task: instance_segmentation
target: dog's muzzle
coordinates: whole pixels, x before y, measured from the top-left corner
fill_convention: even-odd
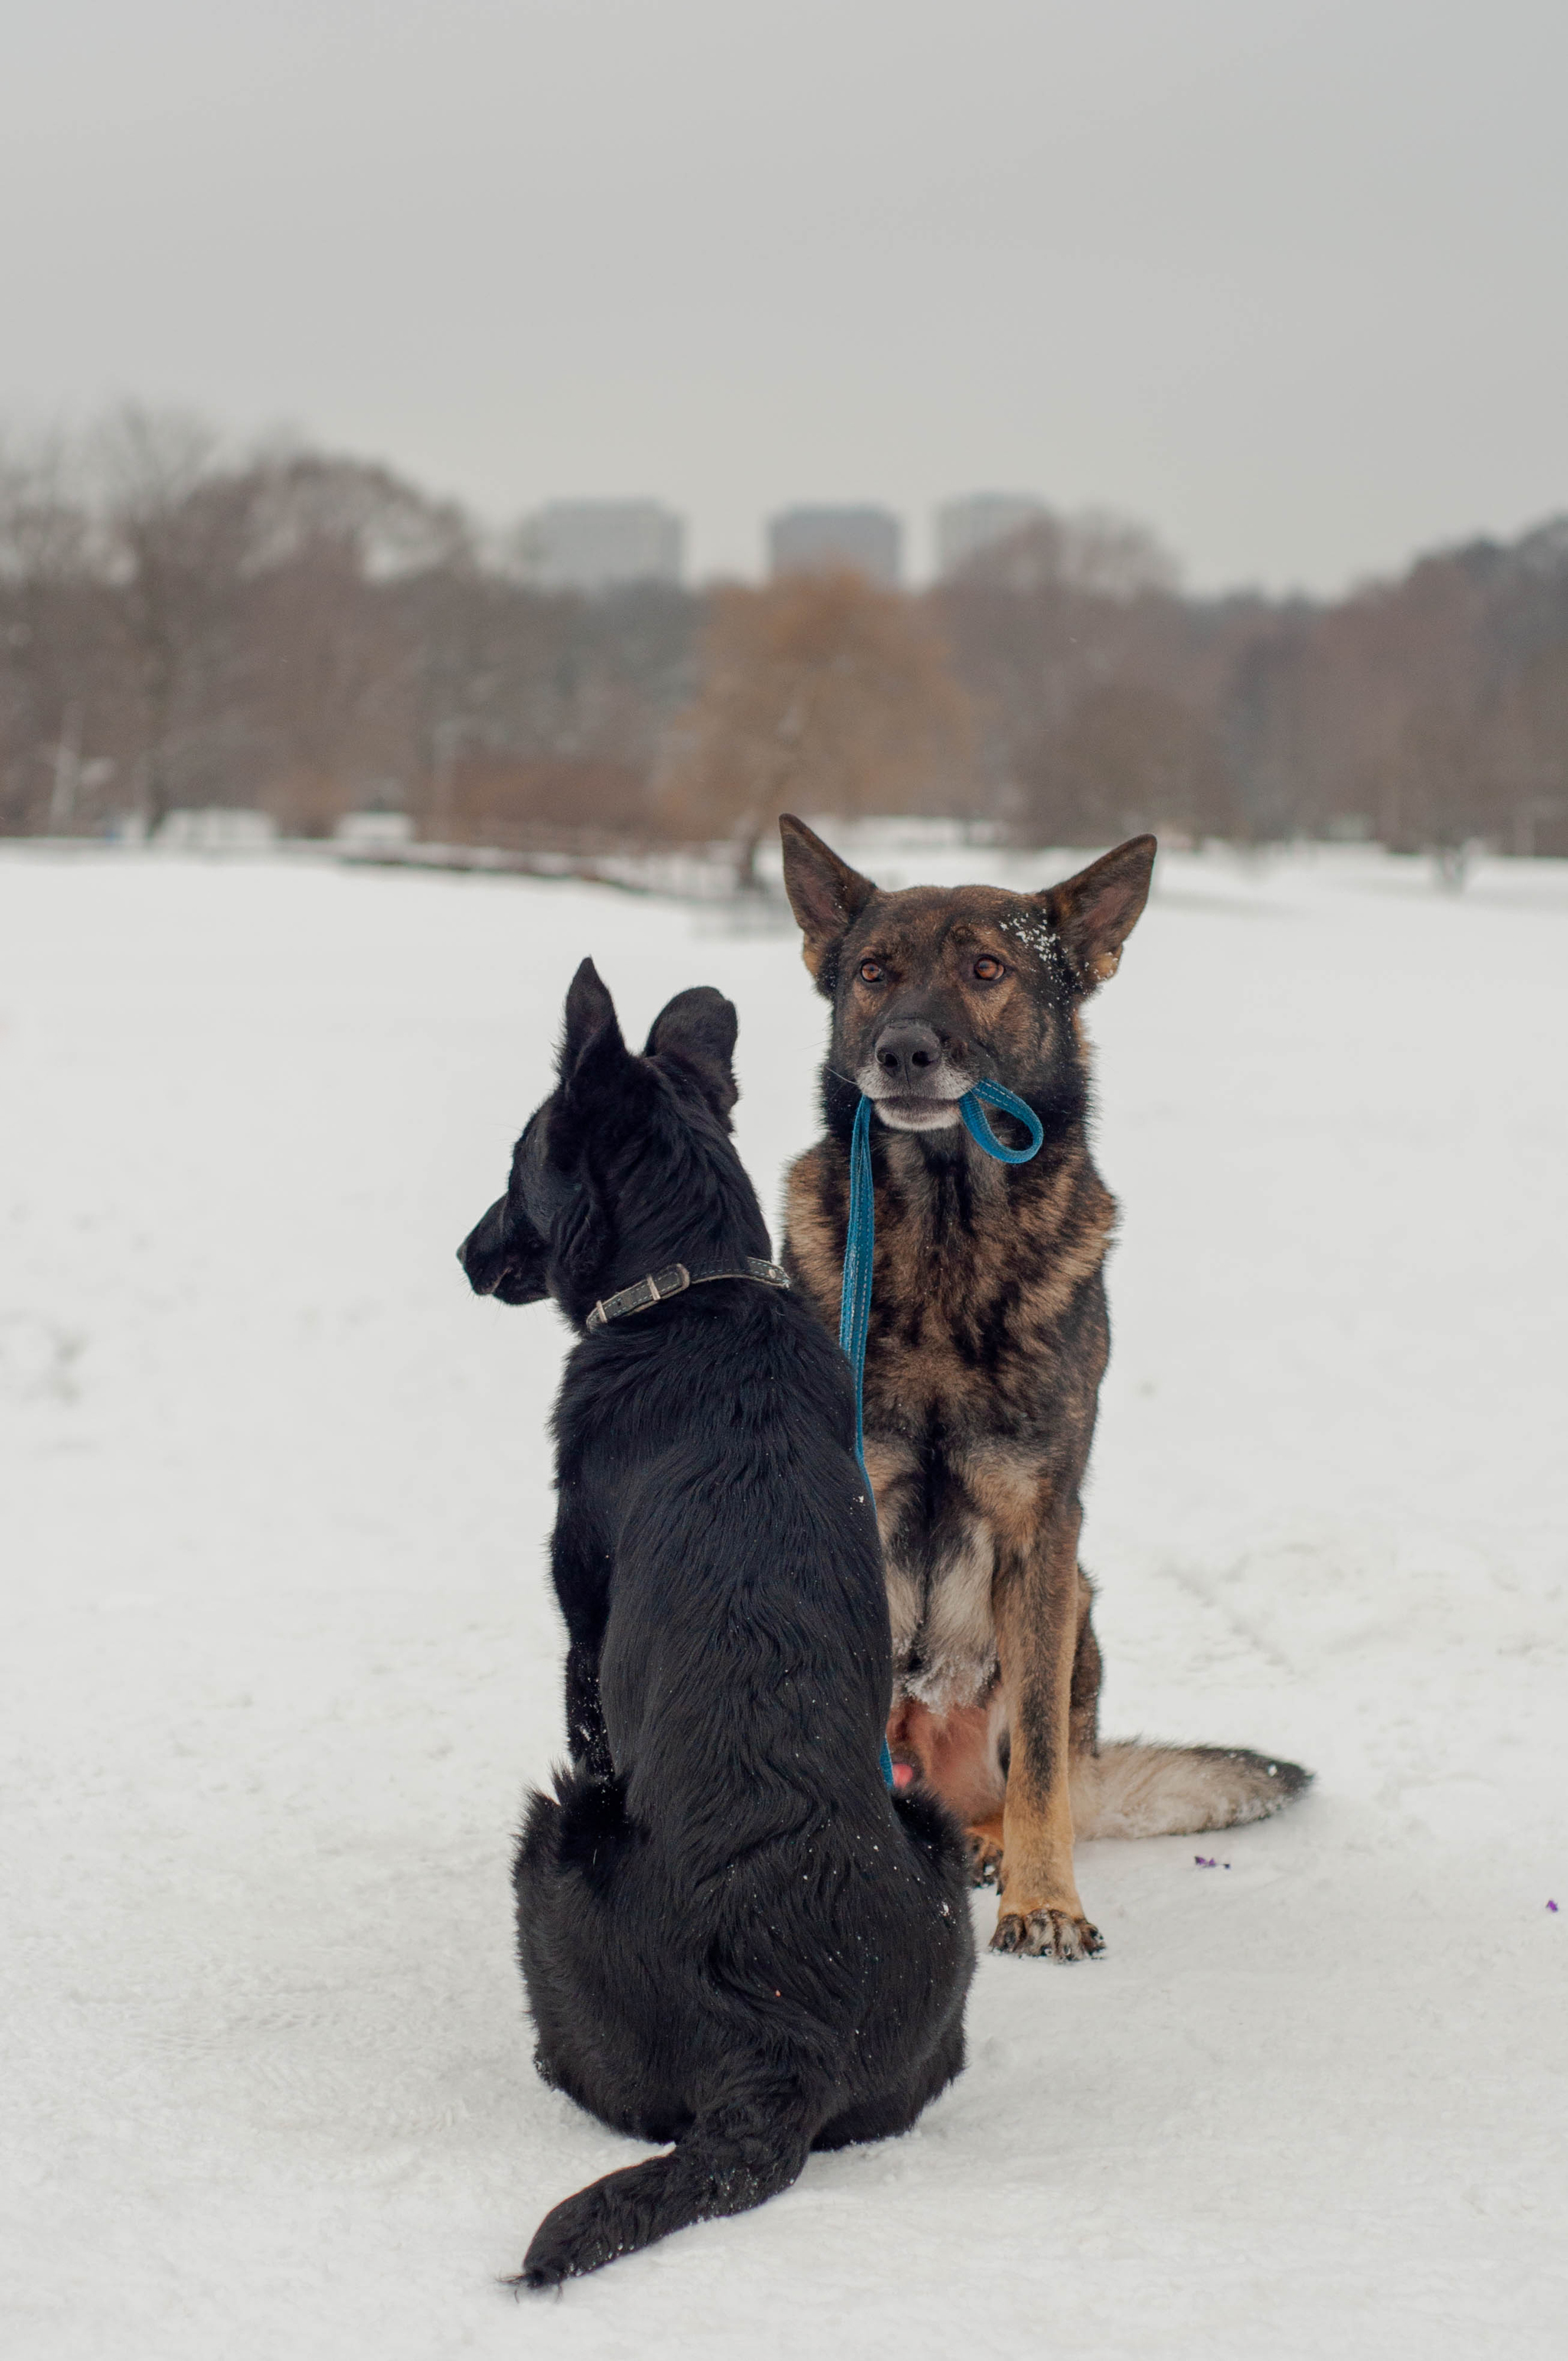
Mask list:
[[[888,1024],[876,1038],[872,1055],[855,1078],[863,1094],[872,1101],[881,1120],[894,1128],[919,1131],[948,1127],[959,1121],[958,1103],[970,1086],[969,1078],[953,1070],[945,1042],[932,1026],[917,1020],[905,1019]]]
[[[934,1130],[956,1125],[960,1119],[959,1102],[971,1086],[970,1080],[940,1069],[930,1085],[922,1090],[903,1092],[888,1086],[887,1077],[868,1063],[854,1077],[862,1094],[872,1103],[880,1120],[894,1128],[914,1131]]]

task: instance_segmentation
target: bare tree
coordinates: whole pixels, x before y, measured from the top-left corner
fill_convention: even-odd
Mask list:
[[[658,785],[663,812],[677,832],[698,837],[733,836],[739,884],[754,887],[756,852],[778,811],[791,804],[843,816],[870,811],[962,811],[970,803],[970,712],[931,617],[915,603],[850,571],[792,574],[761,590],[728,585],[714,595],[702,646],[698,696],[672,730]]]
[[[471,537],[466,522],[452,505],[431,500],[385,468],[303,452],[279,452],[258,460],[251,469],[253,545],[247,597],[256,716],[267,746],[267,802],[285,826],[306,832],[323,831],[355,806],[373,802],[413,806],[419,802],[426,753],[419,740],[421,644],[400,591],[411,579],[461,577],[471,566]]]
[[[234,668],[242,659],[237,629],[255,540],[257,484],[251,473],[220,467],[216,436],[201,423],[183,414],[126,406],[100,437],[99,461],[106,489],[104,522],[111,574],[119,589],[118,612],[138,693],[142,728],[137,763],[137,805],[148,826],[157,822],[201,767],[202,736],[219,712],[233,709]]]
[[[123,719],[125,681],[115,663],[113,603],[104,581],[94,521],[65,447],[58,437],[0,450],[0,823],[14,829],[71,827],[85,817],[89,797],[107,763],[101,749],[113,742]]]

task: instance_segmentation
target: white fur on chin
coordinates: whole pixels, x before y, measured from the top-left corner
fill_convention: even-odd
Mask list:
[[[934,1101],[922,1103],[918,1114],[911,1108],[896,1109],[887,1102],[872,1101],[880,1119],[891,1127],[912,1132],[919,1132],[948,1127],[961,1121],[958,1101]]]

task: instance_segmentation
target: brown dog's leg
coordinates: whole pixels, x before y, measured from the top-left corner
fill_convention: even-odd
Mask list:
[[[1102,1938],[1085,1916],[1075,1883],[1069,1770],[1074,1716],[1074,1669],[1085,1610],[1077,1563],[1079,1512],[1047,1511],[1032,1550],[999,1571],[995,1603],[1002,1681],[1008,1708],[1010,1755],[1003,1814],[1003,1889],[992,1949],[1066,1960],[1089,1957],[1103,1949]]]

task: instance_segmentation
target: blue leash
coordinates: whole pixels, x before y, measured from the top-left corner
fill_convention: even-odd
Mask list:
[[[874,1514],[874,1499],[863,1456],[863,1379],[874,1263],[874,1196],[871,1167],[870,1131],[872,1102],[862,1093],[855,1115],[850,1145],[850,1197],[841,1293],[839,1343],[850,1361],[854,1379],[856,1415],[856,1453]],[[1043,1144],[1043,1126],[1026,1103],[997,1082],[981,1081],[959,1102],[960,1117],[970,1135],[989,1156],[1006,1164],[1021,1164],[1031,1160]],[[1031,1143],[1025,1148],[1008,1148],[993,1134],[985,1113],[985,1105],[996,1106],[1027,1126]],[[890,1791],[894,1788],[893,1766],[884,1733],[881,1752],[882,1773]]]

